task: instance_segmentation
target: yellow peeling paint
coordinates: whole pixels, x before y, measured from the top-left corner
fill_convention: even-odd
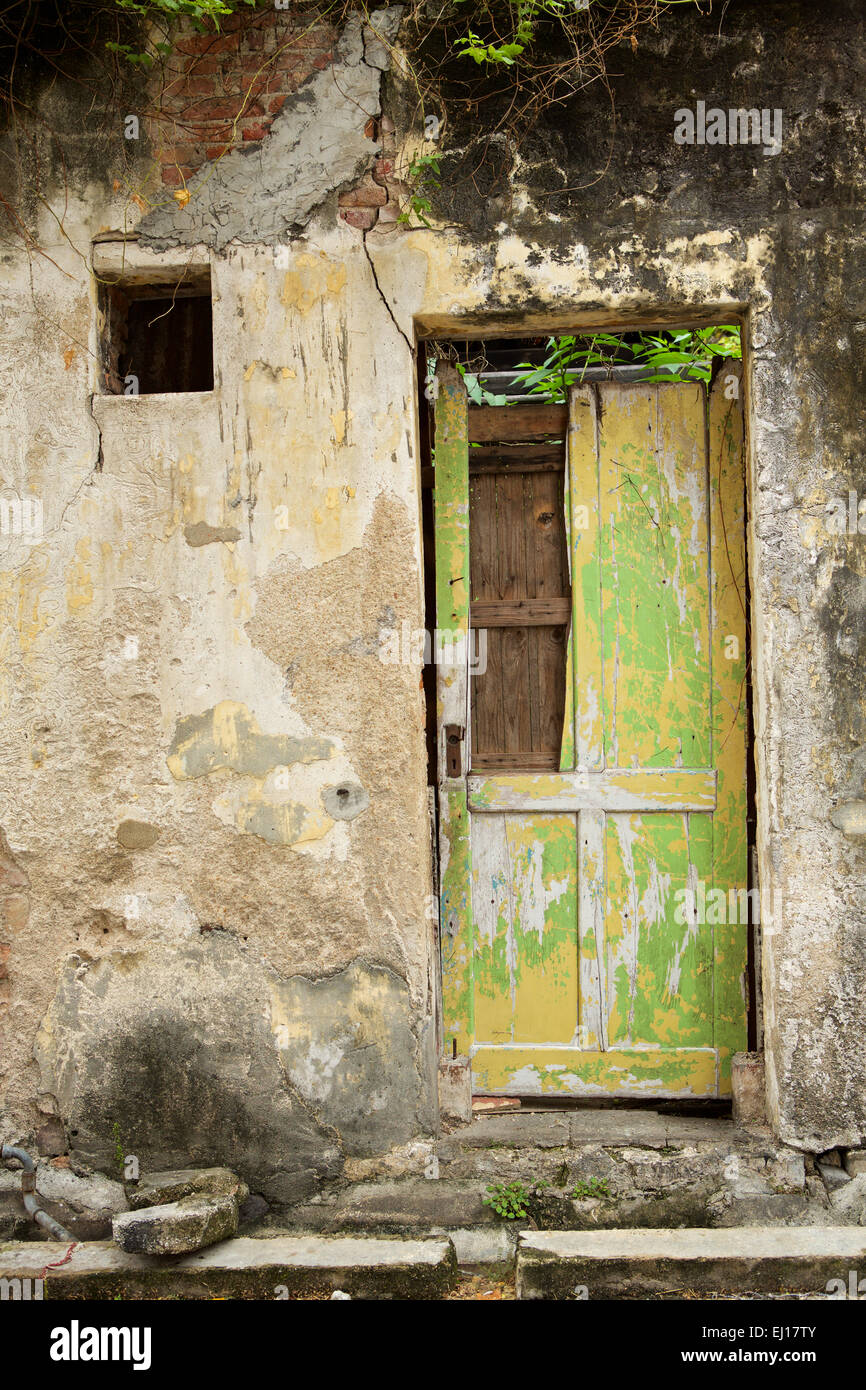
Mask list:
[[[473,1084],[486,1094],[536,1094],[590,1096],[653,1096],[662,1093],[669,1096],[713,1097],[717,1094],[717,1058],[715,1049],[612,1049],[608,1051],[592,1052],[571,1048],[480,1047],[472,1053]]]
[[[321,299],[338,296],[346,285],[347,273],[345,264],[304,254],[297,258],[294,269],[287,270],[284,276],[280,300],[286,308],[295,308],[305,317]]]
[[[331,414],[330,418],[336,444],[339,446],[344,442],[348,425],[354,417],[354,411],[339,410]]]
[[[85,537],[76,542],[75,557],[67,571],[67,609],[73,615],[92,604],[94,593],[93,578],[89,567],[91,562],[90,543]]]

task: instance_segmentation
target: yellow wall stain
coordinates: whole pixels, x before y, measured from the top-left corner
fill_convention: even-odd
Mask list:
[[[83,538],[76,543],[75,558],[67,571],[67,609],[73,615],[93,603],[94,590],[93,578],[89,568],[91,560],[89,539]]]
[[[308,254],[297,257],[296,268],[285,271],[280,299],[285,308],[296,308],[305,317],[320,299],[337,296],[344,288],[347,276],[345,263],[326,261]]]

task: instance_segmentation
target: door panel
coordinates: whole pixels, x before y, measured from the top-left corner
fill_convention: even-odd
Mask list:
[[[439,671],[441,749],[447,725],[466,727],[459,776],[440,775],[443,960],[446,1044],[471,1054],[475,1091],[512,1094],[717,1095],[729,1091],[730,1054],[745,1045],[746,923],[700,910],[714,888],[727,898],[747,886],[746,807],[745,562],[740,398],[690,383],[577,388],[570,397],[566,477],[557,473],[549,426],[543,445],[491,445],[470,465],[468,412],[460,378],[443,368],[436,410],[437,622],[488,626],[487,675]],[[510,419],[524,441],[540,437],[532,421],[561,419],[552,407],[484,411],[484,439],[501,439]],[[458,596],[471,573],[472,595]],[[568,601],[572,622],[558,621]]]
[[[712,832],[710,816],[657,814],[642,815],[608,814],[605,829],[607,905],[604,930],[608,994],[607,1038],[610,1046],[713,1046],[712,933],[698,927],[675,894],[679,887],[712,877]]]
[[[571,1044],[575,1034],[578,1000],[577,945],[573,912],[577,887],[577,847],[574,815],[525,816],[505,814],[474,817],[472,828],[472,885],[476,935],[475,948],[476,1034],[480,1043],[532,1043],[539,1039],[552,1043]]]
[[[704,464],[704,388],[696,383],[645,387],[612,385],[604,391],[604,416],[600,431],[601,585],[603,598],[604,728],[606,766],[705,767],[709,762],[710,692],[709,688],[708,515],[706,470]]]

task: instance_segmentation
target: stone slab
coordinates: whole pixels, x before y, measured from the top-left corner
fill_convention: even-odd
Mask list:
[[[518,1232],[502,1226],[484,1228],[473,1228],[455,1229],[448,1232],[453,1244],[458,1264],[462,1267],[473,1268],[479,1266],[510,1266],[514,1263]]]
[[[129,1253],[165,1256],[179,1255],[206,1247],[234,1236],[238,1223],[238,1203],[235,1194],[211,1195],[196,1193],[176,1201],[141,1208],[118,1215],[112,1221],[113,1238],[120,1248]]]
[[[290,1216],[298,1226],[322,1231],[377,1230],[396,1232],[458,1227],[492,1223],[495,1219],[491,1209],[483,1204],[484,1187],[477,1181],[458,1182],[418,1179],[402,1179],[352,1185],[332,1203],[310,1203],[295,1209]]]
[[[569,1116],[540,1112],[491,1115],[483,1115],[474,1119],[469,1127],[448,1138],[450,1142],[456,1142],[464,1148],[486,1148],[497,1145],[509,1147],[566,1147],[570,1142]]]
[[[517,1295],[519,1299],[639,1298],[687,1292],[824,1292],[830,1278],[848,1278],[848,1271],[866,1266],[866,1231],[848,1227],[799,1227],[684,1229],[520,1232],[517,1260]]]
[[[439,1298],[450,1288],[457,1274],[454,1248],[447,1238],[413,1240],[318,1236],[272,1236],[267,1238],[241,1237],[181,1257],[161,1258],[129,1254],[107,1241],[77,1245],[66,1265],[42,1273],[48,1265],[63,1259],[69,1247],[53,1242],[22,1242],[0,1245],[0,1277],[45,1278],[45,1299],[98,1298],[151,1299],[173,1297],[210,1299],[215,1296],[265,1300],[318,1292],[327,1298],[337,1288],[359,1299]]]
[[[184,1197],[197,1193],[213,1195],[230,1194],[237,1196],[239,1201],[246,1200],[246,1188],[230,1169],[221,1167],[168,1170],[143,1174],[137,1184],[127,1184],[127,1196],[130,1208],[134,1210],[155,1205],[174,1202]]]

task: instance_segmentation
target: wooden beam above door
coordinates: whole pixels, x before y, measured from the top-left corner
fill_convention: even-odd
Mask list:
[[[484,443],[507,442],[553,438],[564,439],[568,425],[568,410],[566,404],[527,404],[507,407],[487,406],[473,406],[468,409],[468,437],[470,442]]]

